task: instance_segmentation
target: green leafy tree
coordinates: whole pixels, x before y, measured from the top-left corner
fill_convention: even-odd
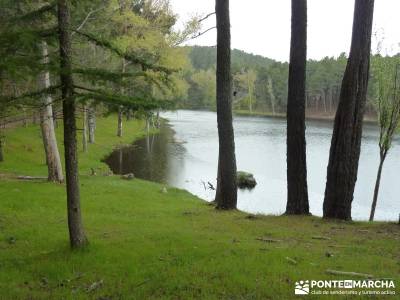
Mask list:
[[[380,56],[375,56],[372,61],[372,67],[375,72],[377,88],[377,107],[380,132],[379,139],[380,161],[378,169],[374,192],[369,221],[373,221],[377,204],[383,165],[392,145],[392,142],[400,121],[400,57],[384,58]]]

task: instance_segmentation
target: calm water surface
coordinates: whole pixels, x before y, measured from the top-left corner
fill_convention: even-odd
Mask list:
[[[169,122],[169,126],[164,126],[159,134],[136,142],[133,146],[118,150],[111,154],[107,161],[114,172],[120,174],[133,173],[140,178],[156,181],[187,190],[203,199],[212,200],[216,191],[208,189],[208,182],[215,186],[217,165],[218,143],[216,116],[215,112],[206,112],[181,110],[162,114]],[[238,169],[253,173],[259,185],[251,191],[238,191],[238,208],[246,212],[270,214],[280,214],[285,211],[286,199],[286,123],[284,119],[248,117],[235,117],[234,122],[237,163]],[[310,207],[312,214],[321,216],[326,176],[326,170],[333,124],[329,122],[309,121],[307,125],[307,155]],[[364,129],[358,179],[353,204],[352,214],[353,219],[364,220],[368,218],[379,159],[379,150],[377,145],[378,135],[377,127],[366,125]],[[399,182],[400,166],[400,141],[395,140],[384,167],[376,216],[376,220],[397,220],[400,212],[400,186]]]

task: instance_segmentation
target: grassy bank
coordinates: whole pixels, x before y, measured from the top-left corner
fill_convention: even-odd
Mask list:
[[[98,120],[96,144],[89,147],[89,153],[80,155],[82,199],[84,223],[91,245],[83,251],[70,252],[67,238],[66,201],[64,186],[42,182],[22,182],[10,178],[8,174],[43,175],[47,174],[37,127],[8,131],[4,163],[0,163],[0,173],[7,174],[0,181],[0,299],[254,299],[294,299],[294,281],[309,279],[346,279],[346,277],[326,274],[327,269],[367,273],[379,278],[393,278],[400,285],[400,226],[393,224],[344,223],[327,221],[312,217],[290,217],[252,216],[239,212],[220,212],[187,192],[171,188],[165,194],[161,185],[140,180],[126,181],[116,176],[88,176],[90,168],[105,168],[100,161],[118,143],[126,144],[143,135],[143,124],[137,121],[126,124],[124,139],[115,138],[116,121],[114,117]],[[338,299],[338,296],[323,296],[323,299]]]

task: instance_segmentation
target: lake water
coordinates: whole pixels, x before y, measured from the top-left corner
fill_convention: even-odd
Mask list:
[[[111,154],[107,161],[114,173],[121,174],[134,173],[137,177],[158,182],[185,189],[198,196],[209,201],[214,198],[215,191],[208,188],[208,182],[216,186],[218,143],[216,116],[214,112],[179,110],[180,111],[163,113],[162,117],[168,120],[168,126],[163,126],[160,134],[152,136],[136,142],[133,146],[118,150]],[[238,209],[252,213],[281,214],[285,211],[287,194],[286,185],[286,123],[285,119],[249,117],[234,117],[234,124],[237,164],[238,170],[250,172],[254,174],[258,184],[253,190],[238,190]],[[306,134],[309,196],[311,214],[321,216],[326,177],[326,171],[333,123],[325,121],[308,121]],[[353,202],[352,217],[356,220],[368,220],[379,159],[378,138],[377,126],[365,125],[364,129],[358,179]],[[399,182],[400,166],[400,142],[396,139],[384,165],[379,199],[375,216],[377,220],[397,220],[400,212],[400,186]]]

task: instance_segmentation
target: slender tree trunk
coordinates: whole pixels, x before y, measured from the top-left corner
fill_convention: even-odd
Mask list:
[[[89,107],[88,112],[88,125],[89,139],[89,143],[93,144],[94,142],[95,144],[95,138],[96,120],[96,113],[93,105],[92,103]]]
[[[118,137],[122,137],[122,131],[123,113],[123,106],[119,106],[118,111],[118,124],[117,135]],[[122,73],[125,73],[126,65],[125,59],[122,59]],[[121,87],[121,95],[124,95],[125,91],[124,87],[122,85]],[[120,8],[122,11],[122,6]],[[122,5],[121,3],[120,5]]]
[[[3,137],[1,136],[1,132],[0,134],[0,162],[3,162],[4,161],[3,146]]]
[[[122,131],[123,123],[122,125],[123,117],[123,107],[121,106],[119,106],[118,111],[118,122],[117,135],[118,137],[122,137]]]
[[[49,95],[44,95],[42,100],[40,112],[40,120],[41,130],[44,147],[46,158],[46,162],[48,169],[48,181],[57,182],[63,182],[64,178],[60,156],[56,138],[53,120],[52,97]],[[38,84],[42,90],[50,87],[50,73],[46,70],[39,75]],[[42,41],[40,45],[42,52],[42,60],[44,65],[47,65],[49,61],[48,56],[48,47],[46,42]]]
[[[230,27],[229,4],[229,0],[216,0],[217,37],[217,69],[216,73],[217,81],[217,117],[219,141],[219,150],[218,177],[216,197],[217,207],[221,209],[235,209],[237,204],[236,162],[233,124],[232,115],[232,86],[231,63],[231,42]]]
[[[328,93],[326,89],[323,89],[323,93],[324,95],[323,100],[324,98],[323,102],[324,108],[324,113],[327,113],[327,107]]]
[[[330,87],[328,91],[329,95],[329,113],[331,113],[333,109],[333,89]]]
[[[76,112],[74,94],[74,86],[72,77],[71,56],[70,25],[69,4],[69,0],[58,0],[58,23],[60,51],[60,65],[61,69],[60,76],[60,80],[62,92],[63,106],[64,130],[65,163],[66,171],[67,197],[68,222],[71,248],[79,248],[87,244],[87,239],[84,232],[81,215],[80,200],[80,193],[78,167],[77,142],[76,135],[76,123],[75,114]]]
[[[82,140],[83,152],[87,152],[87,117],[87,106],[85,105],[83,105],[83,118],[82,123],[83,127],[82,134]]]
[[[289,72],[288,98],[287,105],[287,180],[288,196],[287,201],[286,214],[309,214],[308,192],[307,185],[306,149],[305,128],[305,99],[306,95],[305,91],[306,85],[307,33],[307,0],[292,0],[292,31],[290,57]]]
[[[160,110],[157,110],[156,119],[156,127],[159,128],[160,128],[161,123],[160,122]]]
[[[381,176],[384,162],[387,155],[381,154],[380,158],[380,162],[378,170],[377,175],[374,192],[370,215],[369,221],[373,221],[374,219],[375,212],[377,203],[380,185]]]
[[[269,75],[268,77],[268,90],[270,98],[272,113],[274,116],[275,114],[275,98],[272,79]]]
[[[321,95],[317,95],[316,111],[318,114],[320,111],[320,106],[322,101],[322,97]]]
[[[149,136],[150,130],[150,116],[148,115],[146,115],[146,130],[147,136]]]
[[[23,105],[22,108],[21,107],[23,114],[23,127],[27,127],[27,122],[26,109]]]
[[[126,113],[126,121],[130,121],[132,118],[132,110],[130,109],[128,109]]]
[[[248,71],[247,74],[247,79],[248,89],[249,105],[249,110],[251,114],[253,110],[252,103],[253,105],[253,94],[252,87],[250,85],[250,76]]]
[[[335,106],[336,110],[337,110],[339,104],[340,98],[340,90],[339,85],[336,86],[335,95],[335,102],[336,106],[335,104],[336,108]]]
[[[327,171],[327,179],[323,209],[323,214],[325,218],[336,218],[346,220],[351,220],[351,207],[353,199],[354,190],[357,178],[358,165],[361,147],[362,127],[363,118],[365,107],[369,76],[371,41],[371,37],[373,18],[374,0],[356,0],[354,14],[352,42],[349,57],[343,79],[341,88],[339,104],[336,114]]]

